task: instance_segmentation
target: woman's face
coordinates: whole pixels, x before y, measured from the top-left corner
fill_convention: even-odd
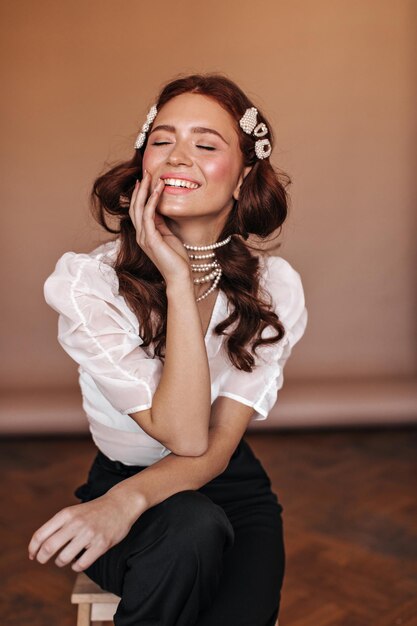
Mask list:
[[[238,136],[231,117],[215,100],[200,94],[186,93],[175,97],[166,103],[158,112],[149,135],[143,159],[143,166],[151,175],[151,189],[155,188],[159,177],[170,179],[169,183],[174,184],[180,180],[194,181],[199,187],[193,189],[165,185],[159,200],[157,210],[163,215],[173,219],[180,218],[200,217],[205,218],[226,216],[233,207],[233,198],[237,199],[240,186],[250,167],[243,168],[243,159],[238,140]]]

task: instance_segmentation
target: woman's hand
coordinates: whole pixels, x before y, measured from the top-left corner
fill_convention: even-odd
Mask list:
[[[148,198],[151,177],[148,171],[141,181],[136,183],[130,202],[129,214],[136,231],[136,240],[138,244],[161,272],[167,285],[178,279],[191,278],[190,264],[188,255],[180,239],[172,233],[162,215],[156,212],[156,207],[165,184],[161,178]]]
[[[133,523],[138,517],[132,520],[126,507],[126,503],[117,492],[108,493],[88,502],[70,506],[62,509],[36,531],[33,535],[28,546],[29,558],[43,564],[60,551],[54,562],[57,566],[62,567],[72,562],[77,556],[81,557],[71,566],[74,571],[83,571],[114,545],[120,542],[128,533]],[[146,510],[145,504],[142,513]]]

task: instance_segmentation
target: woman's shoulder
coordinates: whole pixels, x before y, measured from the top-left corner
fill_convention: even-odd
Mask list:
[[[56,264],[78,266],[84,264],[89,265],[92,267],[98,267],[103,262],[110,266],[115,258],[119,248],[120,243],[120,239],[118,238],[113,240],[101,243],[88,252],[82,252],[68,251],[62,254]]]
[[[306,315],[305,310],[306,310],[304,289],[300,272],[288,260],[281,256],[273,256],[263,255],[260,260],[262,269],[261,276],[261,282],[263,286],[270,294],[274,305],[277,311],[279,316],[287,327],[291,327],[302,314]]]
[[[89,252],[78,252],[70,251],[66,252],[59,258],[53,271],[44,282],[43,292],[45,301],[55,310],[71,319],[83,320],[84,325],[87,319],[91,322],[96,315],[103,319],[106,314],[108,322],[117,320],[118,325],[130,331],[138,332],[138,322],[136,317],[129,307],[125,299],[119,292],[119,283],[117,274],[112,264],[115,258],[119,242],[115,240],[99,245]]]
[[[260,261],[269,276],[273,278],[278,277],[290,279],[294,279],[300,276],[300,274],[294,266],[293,264],[283,257],[278,255],[269,255],[265,254],[259,256]]]
[[[60,256],[56,264],[56,270],[63,270],[76,272],[85,267],[92,272],[98,272],[101,268],[104,265],[114,272],[113,263],[119,248],[120,240],[116,239],[111,241],[103,242],[88,252],[83,252],[67,251]]]
[[[57,282],[66,283],[69,288],[80,290],[84,289],[91,293],[108,294],[109,291],[115,295],[118,293],[118,280],[113,265],[118,249],[120,242],[118,238],[100,244],[88,252],[82,252],[68,251],[62,254],[56,263],[54,270],[46,280],[45,285],[50,285]]]
[[[261,273],[261,278],[267,287],[272,284],[275,287],[279,285],[286,286],[294,286],[295,288],[302,289],[302,281],[300,273],[288,260],[281,256],[273,255],[263,255],[260,257]]]

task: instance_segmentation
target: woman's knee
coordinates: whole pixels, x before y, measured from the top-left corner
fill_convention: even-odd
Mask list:
[[[198,491],[186,490],[177,493],[164,501],[168,526],[172,540],[177,542],[179,546],[183,547],[191,542],[195,545],[203,544],[208,547],[220,546],[224,552],[234,544],[234,532],[233,527],[224,510],[207,496]]]

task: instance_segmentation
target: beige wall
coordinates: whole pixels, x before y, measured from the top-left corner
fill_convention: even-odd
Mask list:
[[[236,2],[216,0],[205,4],[192,1],[147,3],[136,0],[21,0],[2,3],[1,35],[2,47],[2,179],[1,278],[3,287],[1,337],[1,388],[4,393],[3,430],[65,429],[68,422],[75,431],[84,424],[78,398],[76,366],[56,342],[56,315],[43,300],[42,285],[61,254],[67,250],[88,251],[104,238],[88,214],[87,197],[92,181],[107,161],[129,156],[137,133],[160,86],[181,72],[222,71],[241,85],[270,118],[278,140],[272,161],[293,176],[292,205],[279,253],[290,261],[303,277],[309,316],[308,330],[286,366],[286,386],[269,423],[319,423],[326,410],[326,397],[338,388],[330,422],[361,421],[361,399],[372,388],[367,401],[374,421],[383,420],[380,390],[388,393],[393,418],[411,420],[417,418],[416,260],[415,6],[414,0],[327,0]],[[73,412],[65,416],[60,390],[74,399]],[[315,400],[318,407],[312,418],[305,418]],[[30,412],[35,397],[39,413]]]

